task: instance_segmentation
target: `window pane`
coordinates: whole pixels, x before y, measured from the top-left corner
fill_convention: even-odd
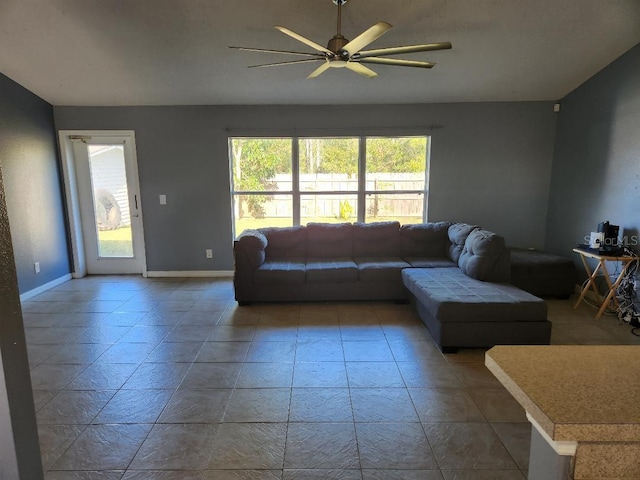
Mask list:
[[[423,204],[424,194],[420,193],[400,194],[385,193],[383,194],[370,194],[366,196],[366,213],[365,220],[368,222],[396,220],[403,224],[423,222]]]
[[[304,225],[310,222],[323,222],[330,223],[353,222],[357,220],[357,195],[301,195],[301,224]]]
[[[292,171],[292,158],[291,139],[281,138],[231,138],[231,157],[233,176],[233,191],[291,191]]]
[[[366,139],[366,191],[421,190],[425,190],[425,179],[427,155],[427,137],[378,137]]]
[[[359,140],[355,138],[306,138],[299,140],[300,186],[300,192],[311,191],[358,191],[358,160]]]
[[[292,209],[293,200],[291,195],[234,195],[234,233],[236,237],[246,229],[253,229],[265,227],[288,226],[292,226],[293,222]]]

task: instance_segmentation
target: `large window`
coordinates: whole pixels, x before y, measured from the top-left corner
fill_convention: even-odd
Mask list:
[[[424,136],[405,137],[311,137],[277,138],[233,137],[228,140],[231,166],[234,236],[246,229],[274,226],[304,225],[310,222],[367,222],[397,220],[402,224],[424,222],[426,211],[429,138]]]

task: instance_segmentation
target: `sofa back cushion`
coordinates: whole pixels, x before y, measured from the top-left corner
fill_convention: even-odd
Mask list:
[[[307,256],[314,258],[343,257],[352,257],[353,245],[353,228],[351,223],[330,224],[326,223],[310,223],[306,225],[307,241]]]
[[[460,255],[463,249],[468,236],[474,230],[480,228],[477,226],[464,223],[454,223],[448,227],[448,238],[450,243],[447,250],[446,254],[453,262],[458,263]]]
[[[360,223],[353,224],[353,257],[382,257],[399,256],[400,224],[396,221],[388,221],[390,222]]]
[[[280,227],[262,228],[258,230],[266,237],[268,243],[266,249],[266,260],[272,260],[298,258],[304,258],[306,255],[306,229],[302,226],[296,226],[292,227]]]
[[[504,238],[492,232],[481,229],[476,229],[469,234],[467,238],[463,249],[460,255],[458,264],[461,271],[470,277],[484,281],[492,281],[497,282],[509,280],[508,273],[505,280],[503,271],[505,259],[506,259],[507,271],[509,263],[509,252],[505,245]]]
[[[431,222],[420,224],[406,224],[401,227],[400,232],[400,255],[403,257],[444,257],[446,253],[446,248],[448,243],[448,239],[447,235],[450,222]]]

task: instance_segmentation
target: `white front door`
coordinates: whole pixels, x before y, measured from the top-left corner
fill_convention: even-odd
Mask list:
[[[93,274],[146,274],[146,265],[136,158],[135,151],[135,141],[133,135],[113,135],[106,132],[87,135],[71,135],[67,137],[72,148],[73,162],[71,166],[75,171],[77,194],[77,207],[79,211],[86,273]]]

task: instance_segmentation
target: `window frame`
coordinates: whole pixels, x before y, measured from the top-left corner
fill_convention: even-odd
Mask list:
[[[355,195],[357,199],[357,213],[356,218],[358,222],[367,223],[366,208],[367,196],[376,194],[393,195],[411,194],[422,195],[422,222],[426,222],[428,217],[428,206],[431,154],[432,135],[424,133],[368,134],[347,134],[319,133],[288,135],[266,134],[256,133],[252,134],[229,134],[228,140],[229,169],[231,204],[232,234],[234,239],[240,232],[236,232],[235,203],[235,196],[292,196],[292,226],[301,226],[301,197],[309,195],[333,196],[346,195]],[[366,190],[366,167],[366,145],[369,138],[425,138],[426,142],[425,155],[425,168],[424,189],[392,190]],[[357,190],[338,190],[331,191],[317,190],[300,192],[300,140],[309,139],[328,139],[331,138],[358,139],[358,157]],[[291,141],[291,176],[292,190],[276,190],[252,191],[248,190],[236,190],[234,179],[233,139],[269,139],[286,139]]]

